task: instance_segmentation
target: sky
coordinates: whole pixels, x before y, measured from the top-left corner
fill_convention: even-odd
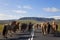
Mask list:
[[[14,19],[18,19],[24,17],[40,17],[51,18],[60,19],[60,0],[0,0],[0,20],[5,20]]]

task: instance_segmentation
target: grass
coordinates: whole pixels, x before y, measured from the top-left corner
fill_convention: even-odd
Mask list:
[[[58,23],[58,31],[60,31],[60,23]]]
[[[3,24],[0,24],[0,32],[4,31],[3,30]]]
[[[20,20],[17,22],[24,23],[29,24],[27,23],[32,22],[33,24],[38,22],[34,20]]]

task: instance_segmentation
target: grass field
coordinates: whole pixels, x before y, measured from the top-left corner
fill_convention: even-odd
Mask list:
[[[60,21],[58,24],[58,29],[60,32]]]
[[[3,26],[4,28],[3,24],[0,24],[0,32],[4,31],[3,30]]]

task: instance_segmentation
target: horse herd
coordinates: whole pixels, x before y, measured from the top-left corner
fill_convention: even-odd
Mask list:
[[[41,23],[41,28],[43,35],[50,34],[48,33],[53,33],[53,34],[58,31],[58,24],[57,26],[56,22],[53,21],[51,24],[48,22],[47,22],[43,23],[45,22]]]
[[[28,32],[26,31],[31,32],[33,27],[32,28],[33,24],[30,22],[29,24],[17,22],[15,21],[14,21],[9,24],[5,24],[3,29],[2,36],[3,34],[3,38],[4,36],[6,39],[9,34],[11,37],[15,34],[13,33],[22,32]]]
[[[29,23],[29,24],[17,22],[15,21],[14,21],[9,24],[5,24],[3,30],[2,34],[4,38],[5,36],[7,39],[7,35],[13,36],[15,32],[16,34],[17,31],[22,32],[30,32],[30,34],[33,28],[35,30],[40,28],[43,35],[49,34],[51,30],[51,33],[55,33],[57,31],[58,27],[58,26],[54,20],[51,25],[49,22],[42,22],[38,24],[39,23],[32,24],[32,22]]]

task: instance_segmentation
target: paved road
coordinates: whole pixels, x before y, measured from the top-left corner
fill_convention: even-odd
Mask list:
[[[36,31],[35,32],[34,40],[60,40],[60,37],[53,36],[53,34],[45,35],[45,36],[38,30]]]
[[[0,35],[0,40],[28,40],[32,37],[32,39],[33,40],[60,40],[60,37],[55,37],[51,34],[45,36],[40,32],[42,31],[38,30],[34,32],[34,36],[33,38],[29,33],[16,33],[13,37],[9,37],[9,35],[7,39],[5,37],[4,39],[2,35]]]
[[[31,38],[32,36],[28,33],[15,33],[12,37],[8,36],[8,38],[4,38],[1,34],[0,36],[0,40],[27,40]]]

